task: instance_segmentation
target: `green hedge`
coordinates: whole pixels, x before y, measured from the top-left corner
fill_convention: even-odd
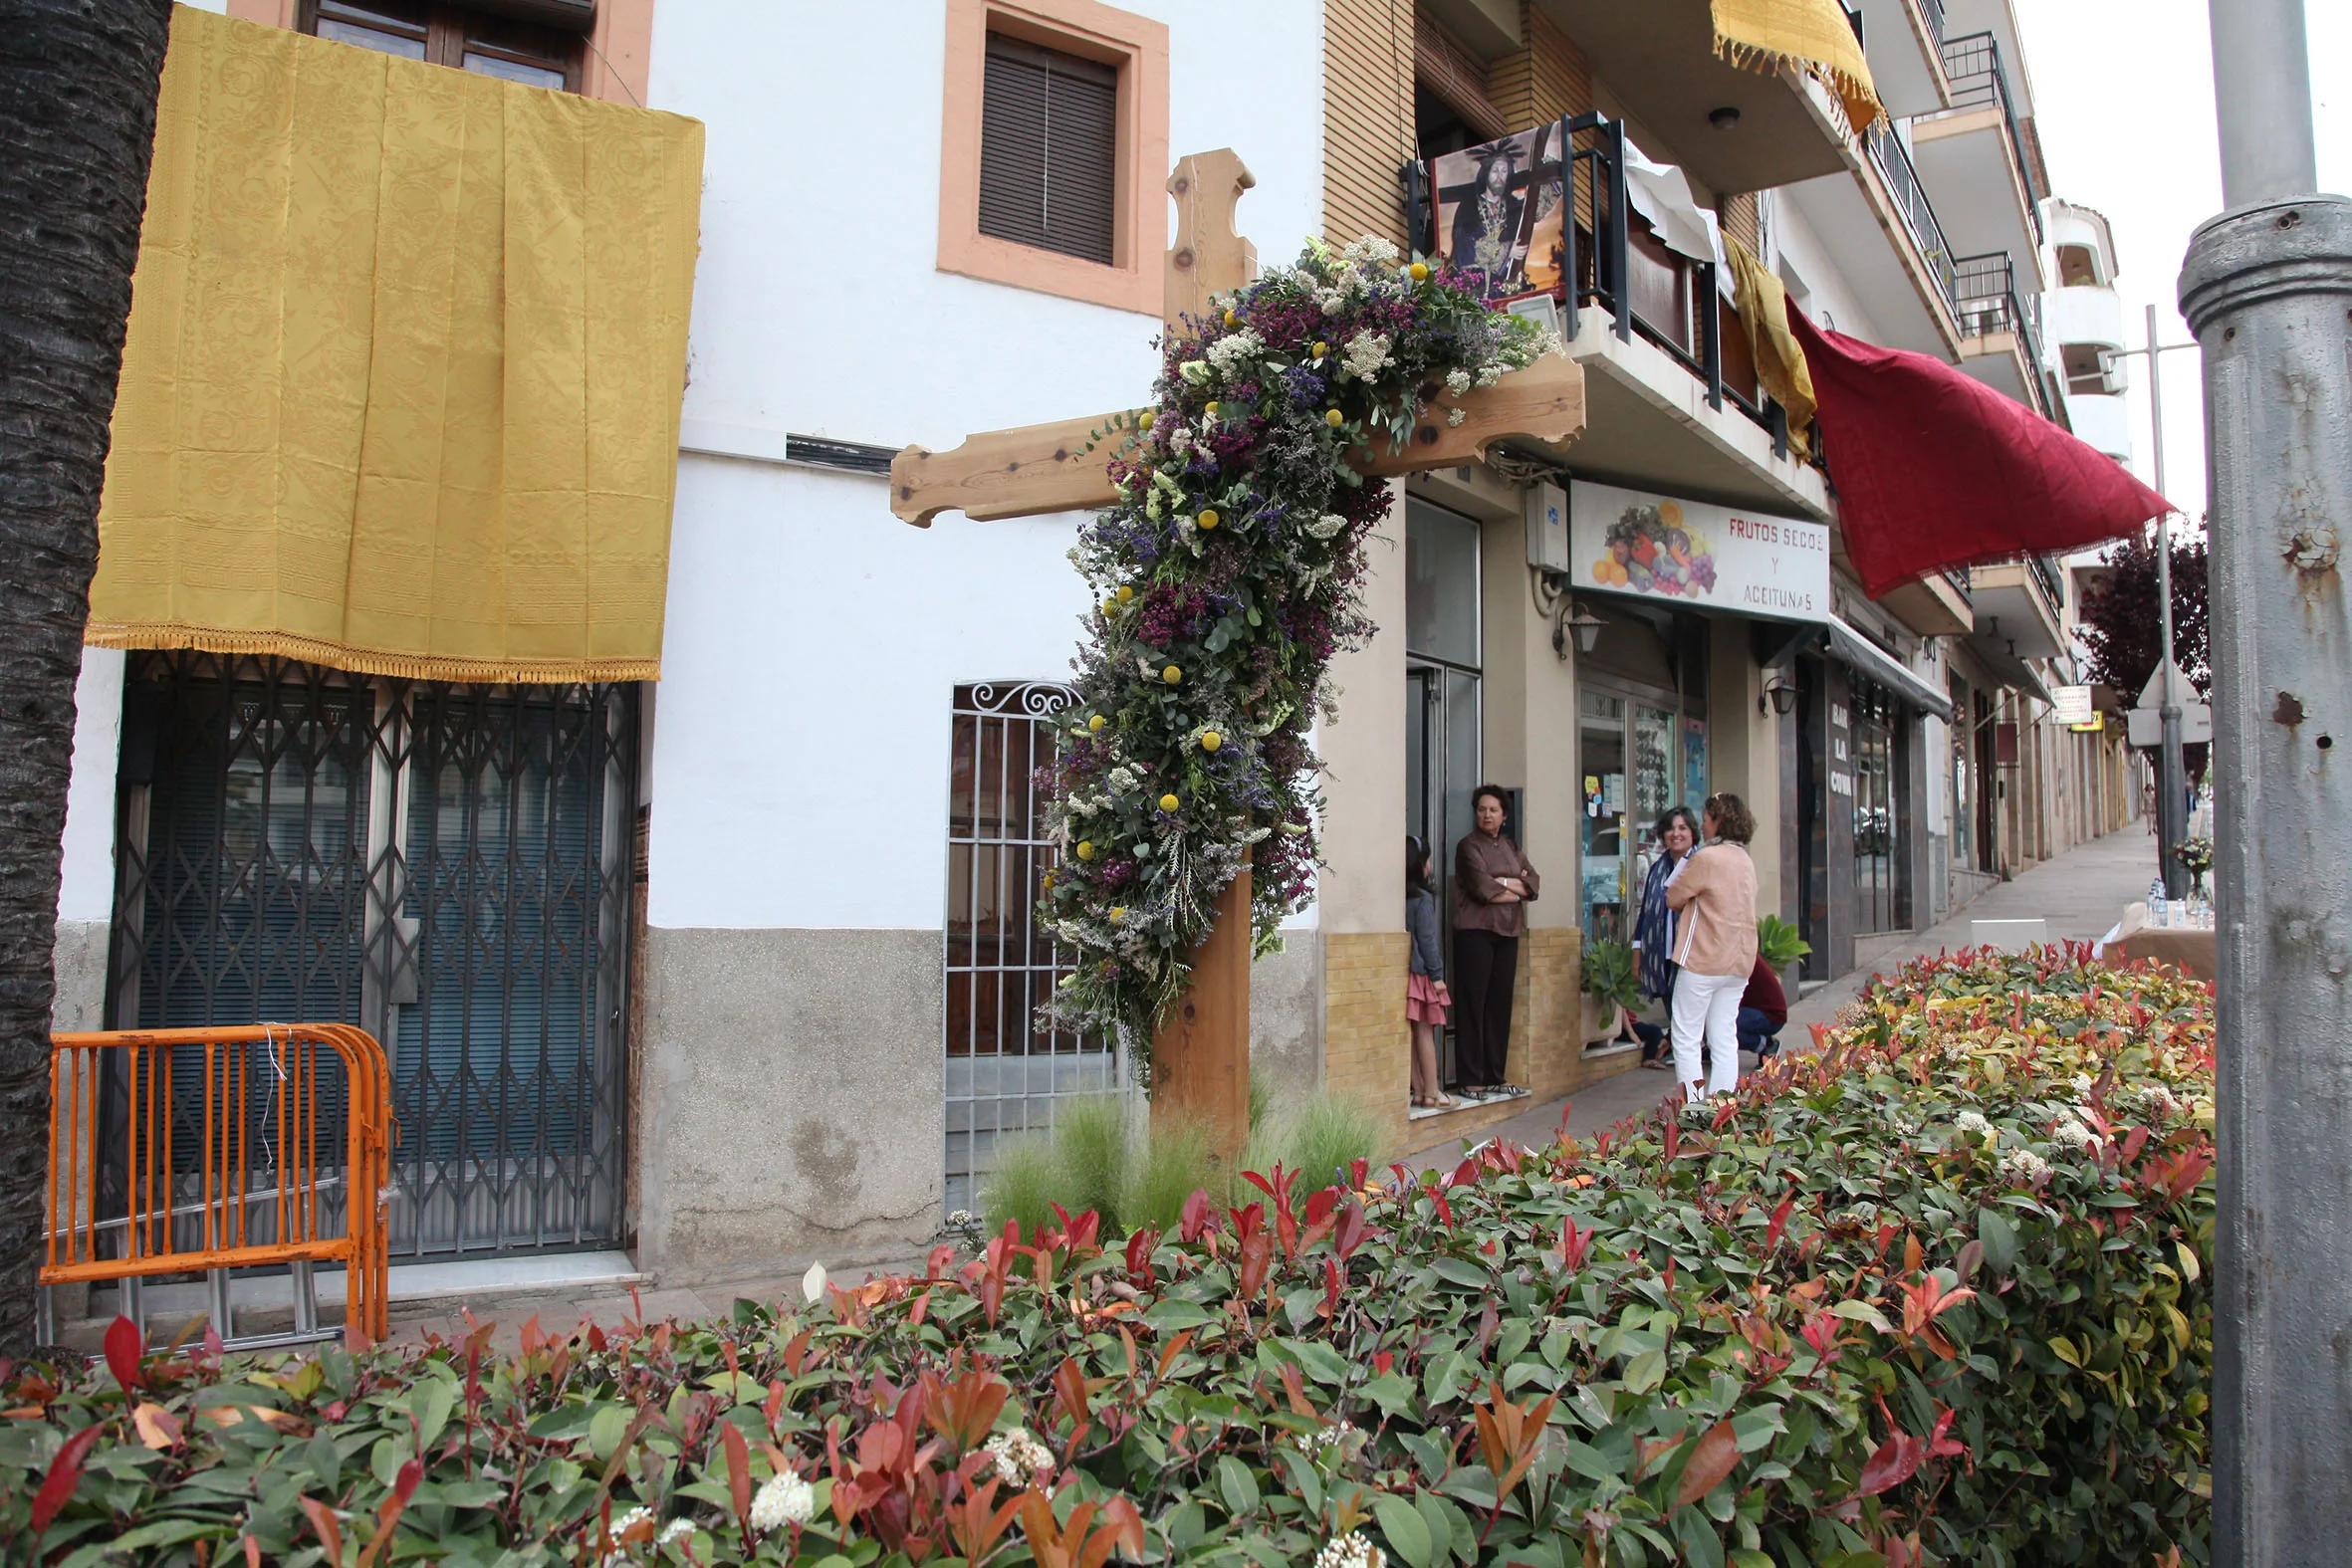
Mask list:
[[[739,1304],[731,1322],[526,1336],[514,1358],[468,1342],[253,1363],[196,1355],[68,1377],[25,1367],[0,1372],[0,1554],[50,1562],[507,1562],[1098,1563],[1113,1552],[1181,1562],[1639,1564],[2122,1563],[2206,1559],[2211,1226],[2211,993],[2168,976],[2108,971],[2051,954],[1917,966],[1863,1000],[1821,1056],[1788,1061],[1704,1118],[1648,1117],[1531,1155],[1488,1149],[1455,1172],[1319,1188],[1282,1171],[1238,1212],[1194,1203],[1177,1234],[1096,1239],[1089,1217],[961,1263],[942,1247],[927,1278],[885,1280],[810,1303]]]

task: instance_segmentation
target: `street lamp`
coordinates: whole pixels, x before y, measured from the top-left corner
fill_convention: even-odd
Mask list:
[[[1599,631],[1608,623],[1580,604],[1574,604],[1572,615],[1562,618],[1561,632],[1572,632],[1579,654],[1590,654],[1595,648]],[[1555,649],[1560,645],[1561,635],[1555,632]]]
[[[1771,714],[1783,717],[1793,712],[1798,694],[1796,686],[1783,674],[1774,671],[1767,679],[1759,698],[1759,714],[1763,717],[1768,705]]]
[[[2186,834],[2187,788],[2182,737],[2182,711],[2177,686],[2170,557],[2170,511],[2157,517],[2157,568],[2161,634],[2160,773],[2157,822],[2159,863],[2168,898],[2181,898],[2188,875],[2175,854]],[[2199,343],[2159,344],[2156,305],[2146,307],[2146,347],[2112,352],[2110,358],[2147,357],[2151,404],[2154,488],[2162,495],[2165,487],[2160,359],[2162,352],[2198,349]]]

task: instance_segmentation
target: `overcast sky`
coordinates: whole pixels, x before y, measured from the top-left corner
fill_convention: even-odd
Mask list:
[[[2222,208],[2207,0],[2013,0],[2023,35],[2038,130],[2056,196],[2102,211],[2113,225],[2129,345],[2143,346],[2145,306],[2156,303],[2162,340],[2187,343],[2191,336],[2177,309],[2177,278],[2193,229]],[[2192,516],[2205,509],[2200,355],[2192,352],[2165,354],[2166,490]],[[2313,81],[2320,189],[2352,194],[2352,96],[2343,71],[2320,69]],[[2309,53],[2313,63],[2352,61],[2352,5],[2340,0],[2306,0]],[[2136,469],[2153,484],[2147,383],[2141,359],[2130,363]]]

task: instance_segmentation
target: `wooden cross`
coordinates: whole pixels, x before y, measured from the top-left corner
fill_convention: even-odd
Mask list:
[[[891,463],[892,511],[919,528],[949,509],[983,521],[1104,508],[1119,500],[1106,471],[1116,440],[1087,444],[1114,416],[1102,415],[972,435],[948,452],[908,446]],[[1192,984],[1153,1043],[1153,1111],[1177,1114],[1201,1125],[1221,1159],[1237,1161],[1247,1141],[1250,1047],[1251,876],[1247,864],[1218,902],[1211,933],[1192,957]],[[1403,450],[1360,448],[1349,460],[1369,478],[1481,463],[1492,444],[1514,436],[1556,446],[1574,438],[1584,428],[1583,372],[1563,355],[1549,354],[1488,388],[1433,396]],[[1234,227],[1239,199],[1256,181],[1235,152],[1224,149],[1182,157],[1166,186],[1178,208],[1177,234],[1166,259],[1164,317],[1169,333],[1182,332],[1184,316],[1206,317],[1213,296],[1243,287],[1257,275],[1256,249]],[[1459,426],[1447,419],[1456,406],[1465,414]]]

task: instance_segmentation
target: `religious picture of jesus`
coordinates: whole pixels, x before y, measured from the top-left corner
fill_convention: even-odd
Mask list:
[[[1557,126],[1547,124],[1433,159],[1432,173],[1438,206],[1437,236],[1440,256],[1458,269],[1479,271],[1487,279],[1485,294],[1497,298],[1555,287],[1559,279],[1561,184],[1556,148]]]

